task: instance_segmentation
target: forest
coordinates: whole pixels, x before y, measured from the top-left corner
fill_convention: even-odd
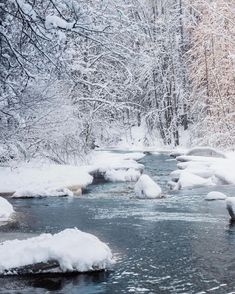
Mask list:
[[[0,139],[1,161],[5,162],[11,159],[24,160],[39,156],[46,157],[58,163],[68,163],[82,157],[96,146],[116,146],[124,135],[130,144],[133,138],[132,128],[141,129],[143,146],[151,146],[155,144],[172,147],[199,145],[218,147],[224,149],[232,149],[235,141],[235,25],[234,21],[235,5],[233,0],[158,0],[119,0],[86,1],[80,0],[0,0]]]

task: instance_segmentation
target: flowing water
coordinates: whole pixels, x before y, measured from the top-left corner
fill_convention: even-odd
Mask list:
[[[16,199],[11,201],[17,211],[16,222],[10,225],[0,227],[0,240],[23,238],[45,232],[55,233],[64,229],[76,227],[87,232],[93,233],[103,241],[108,243],[114,254],[117,263],[111,271],[87,275],[58,275],[11,277],[0,278],[0,293],[75,293],[81,294],[102,293],[106,294],[121,293],[235,293],[235,227],[230,224],[224,201],[205,202],[204,197],[213,188],[199,188],[170,192],[167,187],[170,172],[176,168],[176,162],[166,154],[159,155],[148,155],[140,161],[145,165],[145,172],[154,178],[163,188],[166,198],[158,200],[139,200],[134,198],[133,183],[108,183],[90,186],[87,194],[79,198],[62,198],[50,197],[42,199]],[[235,186],[223,186],[215,189],[234,197]]]

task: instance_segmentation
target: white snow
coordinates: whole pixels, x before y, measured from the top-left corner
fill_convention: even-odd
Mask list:
[[[176,159],[180,162],[176,165],[179,169],[171,173],[171,179],[174,181],[178,181],[177,185],[169,184],[175,189],[179,189],[188,187],[201,186],[216,185],[220,185],[235,184],[235,174],[234,170],[235,164],[235,152],[224,154],[223,158],[194,155],[193,156],[189,155],[178,156]],[[220,151],[212,151],[215,149],[208,148],[207,152],[217,152],[218,156],[220,156]],[[198,147],[194,149],[198,151]],[[223,153],[221,153],[221,157],[223,156]]]
[[[89,171],[92,175],[99,174],[103,175],[105,179],[111,181],[115,182],[120,181],[137,181],[141,173],[144,169],[144,165],[135,161],[144,157],[146,155],[143,153],[117,153],[105,151],[96,151],[91,156],[90,163],[91,165],[87,167]]]
[[[126,182],[137,181],[141,175],[140,171],[136,170],[132,168],[125,170],[121,169],[117,170],[109,170],[105,173],[104,178],[109,181],[114,182]]]
[[[235,197],[227,197],[226,202],[226,207],[232,220],[234,221],[235,219]]]
[[[135,188],[134,188],[136,196],[139,198],[161,198],[162,196],[162,191],[159,185],[150,178],[149,176],[144,174],[145,175],[141,175],[141,176],[136,184],[135,183]]]
[[[225,200],[227,197],[225,194],[217,191],[213,191],[209,192],[205,198],[205,200],[211,201],[212,200]]]
[[[45,19],[45,25],[46,29],[54,29],[59,28],[67,30],[71,30],[73,28],[74,24],[74,22],[68,22],[65,20],[55,15],[47,15]]]
[[[11,216],[14,211],[13,207],[5,198],[1,197],[0,198],[0,222],[4,222],[9,220]]]
[[[30,4],[25,2],[26,1],[21,0],[17,0],[17,2],[19,6],[23,12],[25,14],[29,16],[35,21],[37,17],[35,12]]]
[[[143,165],[135,161],[142,158],[146,155],[142,153],[118,153],[103,151],[97,151],[92,153],[89,159],[89,165],[74,166],[70,165],[66,165],[52,164],[48,162],[33,161],[29,163],[21,163],[17,168],[5,167],[0,167],[0,192],[7,193],[12,193],[14,197],[34,197],[57,196],[71,196],[77,192],[69,187],[78,187],[77,190],[80,190],[79,187],[84,188],[88,185],[92,183],[94,177],[90,174],[101,173],[107,180],[114,181],[137,181],[144,168]]]
[[[177,183],[177,189],[189,188],[196,187],[209,186],[214,185],[213,181],[210,179],[205,179],[201,177],[190,172],[184,171],[182,172],[181,173],[179,179]]]
[[[61,196],[70,195],[70,191],[65,188],[75,185],[78,185],[84,188],[88,185],[92,183],[93,178],[88,172],[86,167],[82,167],[67,165],[63,165],[47,164],[43,165],[31,164],[23,164],[16,168],[12,169],[9,167],[0,167],[0,192],[15,192],[14,197],[18,197],[23,196],[23,197],[52,196]]]
[[[34,185],[33,187],[29,187],[26,189],[20,189],[15,192],[12,196],[14,198],[24,198],[39,197],[58,196],[56,197],[65,196],[73,196],[73,192],[66,188],[56,189],[46,188],[46,187],[39,189],[41,188],[36,188]]]
[[[67,229],[59,233],[53,235],[51,234],[43,234],[39,236],[23,240],[17,240],[6,241],[0,244],[0,274],[12,274],[17,273],[17,269],[27,266],[31,266],[33,269],[33,265],[40,263],[44,263],[55,262],[59,264],[55,268],[42,271],[45,272],[51,271],[56,272],[83,272],[99,270],[103,270],[111,266],[114,262],[112,256],[111,250],[105,243],[101,242],[98,238],[91,234],[85,233],[75,228],[73,229]]]

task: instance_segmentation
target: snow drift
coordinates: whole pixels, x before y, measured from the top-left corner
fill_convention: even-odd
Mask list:
[[[6,241],[0,244],[0,275],[15,274],[59,272],[84,272],[102,270],[106,269],[113,264],[112,254],[110,248],[93,235],[81,231],[75,228],[76,229],[67,229],[59,233],[53,235],[49,234],[43,234],[37,237],[30,238],[25,240],[17,240]]]
[[[225,194],[217,191],[213,191],[209,192],[205,198],[205,200],[211,201],[212,200],[225,200],[227,197]]]
[[[149,176],[144,174],[144,175],[141,176],[136,184],[135,183],[135,188],[134,188],[136,196],[139,198],[162,198],[162,191],[159,185],[152,180]]]
[[[13,206],[5,199],[1,197],[0,198],[0,222],[4,222],[9,220],[11,216],[14,211]]]

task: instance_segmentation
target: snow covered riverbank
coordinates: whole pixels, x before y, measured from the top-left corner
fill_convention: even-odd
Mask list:
[[[14,168],[8,167],[0,167],[0,194],[5,195],[13,195],[13,197],[34,197],[57,196],[73,196],[79,188],[83,189],[93,182],[93,178],[98,174],[103,176],[106,181],[136,181],[145,167],[135,161],[138,160],[146,156],[142,153],[131,153],[123,154],[104,151],[101,152],[97,151],[90,156],[89,165],[74,166],[70,165],[60,165],[56,164],[35,162],[23,163]]]
[[[199,148],[198,150],[203,151],[207,150],[208,154],[199,152],[199,154],[194,154],[192,150],[197,150],[196,149],[189,150],[186,154],[176,156],[178,170],[173,171],[170,176],[171,176],[171,180],[168,184],[175,190],[186,188],[191,188],[199,186],[209,186],[224,185],[235,184],[235,153],[231,152],[224,154],[221,152],[217,152],[213,149],[207,148]]]

